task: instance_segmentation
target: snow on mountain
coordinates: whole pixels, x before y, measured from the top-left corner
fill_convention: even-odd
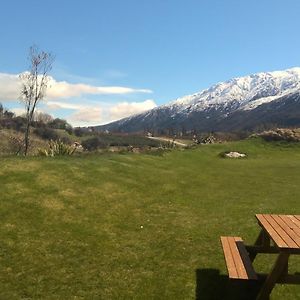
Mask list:
[[[203,111],[212,108],[223,108],[235,106],[234,109],[240,109],[251,110],[264,103],[272,101],[280,97],[296,91],[300,89],[300,68],[298,67],[287,69],[288,70],[263,73],[259,73],[243,77],[235,78],[225,82],[218,83],[210,88],[197,93],[180,98],[162,107],[171,108],[183,113],[189,111],[191,107],[197,111]]]

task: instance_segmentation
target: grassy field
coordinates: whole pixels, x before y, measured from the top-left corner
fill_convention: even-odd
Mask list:
[[[234,143],[202,146],[189,150],[175,150],[160,156],[141,154],[113,154],[60,158],[20,158],[12,157],[0,158],[0,241],[0,299],[204,299],[242,299],[249,287],[233,288],[227,285],[226,269],[219,240],[219,235],[239,235],[248,243],[253,243],[259,231],[254,215],[258,213],[277,213],[300,214],[300,145],[270,144],[256,140]],[[273,290],[272,299],[300,299],[300,286],[278,286]],[[237,150],[245,152],[250,156],[246,159],[235,160],[219,158],[218,153],[227,150]],[[262,256],[257,259],[255,266],[259,271],[268,271],[274,261],[274,256]],[[291,270],[300,272],[300,261],[298,257],[291,259]]]

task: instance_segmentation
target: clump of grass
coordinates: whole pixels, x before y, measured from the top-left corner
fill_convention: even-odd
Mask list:
[[[56,141],[51,140],[49,143],[49,147],[46,149],[38,149],[38,155],[43,156],[49,157],[62,156],[69,156],[74,154],[77,148],[76,146],[72,145],[68,145],[64,143],[60,140]]]

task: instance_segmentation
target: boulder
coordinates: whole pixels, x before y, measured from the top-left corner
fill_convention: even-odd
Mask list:
[[[231,152],[225,153],[225,157],[232,158],[242,158],[246,157],[246,154],[237,152],[232,151],[234,152]]]

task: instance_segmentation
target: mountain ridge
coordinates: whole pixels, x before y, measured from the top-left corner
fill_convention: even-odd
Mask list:
[[[253,115],[255,120],[254,112],[261,111],[260,106],[264,105],[263,113],[267,114],[268,109],[282,110],[283,114],[284,106],[279,109],[276,105],[271,104],[283,98],[286,103],[289,97],[293,98],[292,103],[295,103],[293,96],[300,92],[300,67],[295,67],[283,71],[263,72],[258,73],[241,77],[236,77],[224,82],[220,82],[202,91],[176,99],[167,104],[163,105],[142,113],[138,114],[104,125],[95,127],[95,129],[126,132],[149,131],[160,131],[172,128],[177,131],[181,129],[193,130],[206,130],[210,131],[220,127],[218,124],[223,124],[223,130],[228,131],[225,120],[232,117],[236,118],[236,115]],[[247,130],[253,128],[260,124],[247,125]],[[300,118],[296,123],[300,125]],[[267,118],[267,115],[259,119]]]

